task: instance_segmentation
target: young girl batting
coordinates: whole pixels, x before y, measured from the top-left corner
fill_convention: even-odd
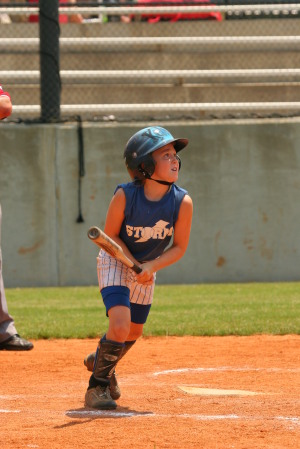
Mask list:
[[[132,179],[130,183],[118,185],[108,208],[104,232],[120,245],[124,251],[142,270],[140,274],[136,274],[101,249],[99,253],[97,267],[100,290],[109,320],[108,330],[99,342],[97,351],[86,357],[85,364],[89,370],[93,370],[85,397],[86,406],[98,409],[115,409],[117,405],[116,400],[122,395],[116,379],[115,370],[117,364],[141,335],[152,304],[156,272],[178,261],[184,254],[187,248],[190,234],[193,208],[192,200],[186,191],[176,185],[181,164],[178,154],[188,144],[188,140],[183,138],[174,138],[168,130],[157,126],[150,126],[137,132],[129,139],[124,152],[125,164]]]

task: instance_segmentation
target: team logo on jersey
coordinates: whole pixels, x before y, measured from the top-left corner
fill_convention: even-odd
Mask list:
[[[145,242],[151,239],[158,239],[162,240],[169,236],[172,236],[173,232],[173,227],[167,229],[167,226],[169,223],[163,220],[159,220],[153,227],[142,227],[126,225],[126,230],[129,237],[133,237],[137,239],[136,242],[137,243]]]

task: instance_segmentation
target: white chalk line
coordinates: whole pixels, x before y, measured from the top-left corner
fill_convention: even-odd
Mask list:
[[[128,412],[109,411],[101,410],[84,410],[80,411],[74,410],[70,410],[66,412],[66,416],[79,417],[89,416],[100,417],[109,417],[114,418],[125,417],[129,418],[133,417],[158,418],[166,419],[175,418],[181,418],[198,420],[203,421],[231,420],[264,421],[276,420],[292,422],[296,424],[300,424],[300,417],[291,417],[277,416],[273,417],[259,416],[241,416],[233,414],[223,415],[214,415],[192,414],[164,414],[150,413]]]
[[[234,420],[245,420],[249,421],[274,420],[287,421],[295,424],[300,425],[300,417],[291,417],[277,416],[273,417],[257,416],[241,416],[233,414],[223,415],[214,415],[192,414],[163,414],[139,412],[123,412],[103,410],[67,410],[64,414],[71,417],[95,417],[128,418],[137,417],[154,418],[163,418],[161,419],[177,418],[192,419],[202,421]],[[0,409],[0,413],[21,413],[21,410],[12,410]],[[39,410],[38,413],[46,412],[44,410]]]
[[[258,372],[263,371],[272,373],[273,372],[287,372],[291,373],[295,372],[296,373],[300,372],[300,368],[258,368],[242,367],[238,368],[232,367],[219,367],[211,368],[207,367],[203,368],[202,366],[198,368],[182,368],[178,369],[166,370],[158,372],[155,372],[151,375],[156,376],[190,372],[194,371],[195,372],[226,372],[224,371],[233,372]]]
[[[73,416],[77,417],[86,416],[99,416],[118,417],[116,418],[123,417],[135,417],[146,416],[150,416],[155,415],[151,412],[148,413],[144,412],[120,412],[116,411],[100,410],[70,410],[65,413],[68,416]]]

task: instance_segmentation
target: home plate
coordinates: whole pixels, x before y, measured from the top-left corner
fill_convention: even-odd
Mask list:
[[[178,388],[186,393],[194,395],[213,396],[251,396],[257,395],[262,393],[260,393],[243,390],[230,390],[220,389],[200,388],[192,386],[178,386]]]

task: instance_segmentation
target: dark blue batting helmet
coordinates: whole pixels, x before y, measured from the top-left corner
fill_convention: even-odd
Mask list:
[[[124,153],[125,163],[133,178],[141,179],[142,178],[149,178],[154,172],[155,168],[155,164],[151,154],[157,150],[168,144],[173,144],[175,151],[178,152],[182,150],[188,143],[188,139],[180,138],[175,139],[169,131],[162,127],[158,126],[150,126],[135,133],[128,141]]]

